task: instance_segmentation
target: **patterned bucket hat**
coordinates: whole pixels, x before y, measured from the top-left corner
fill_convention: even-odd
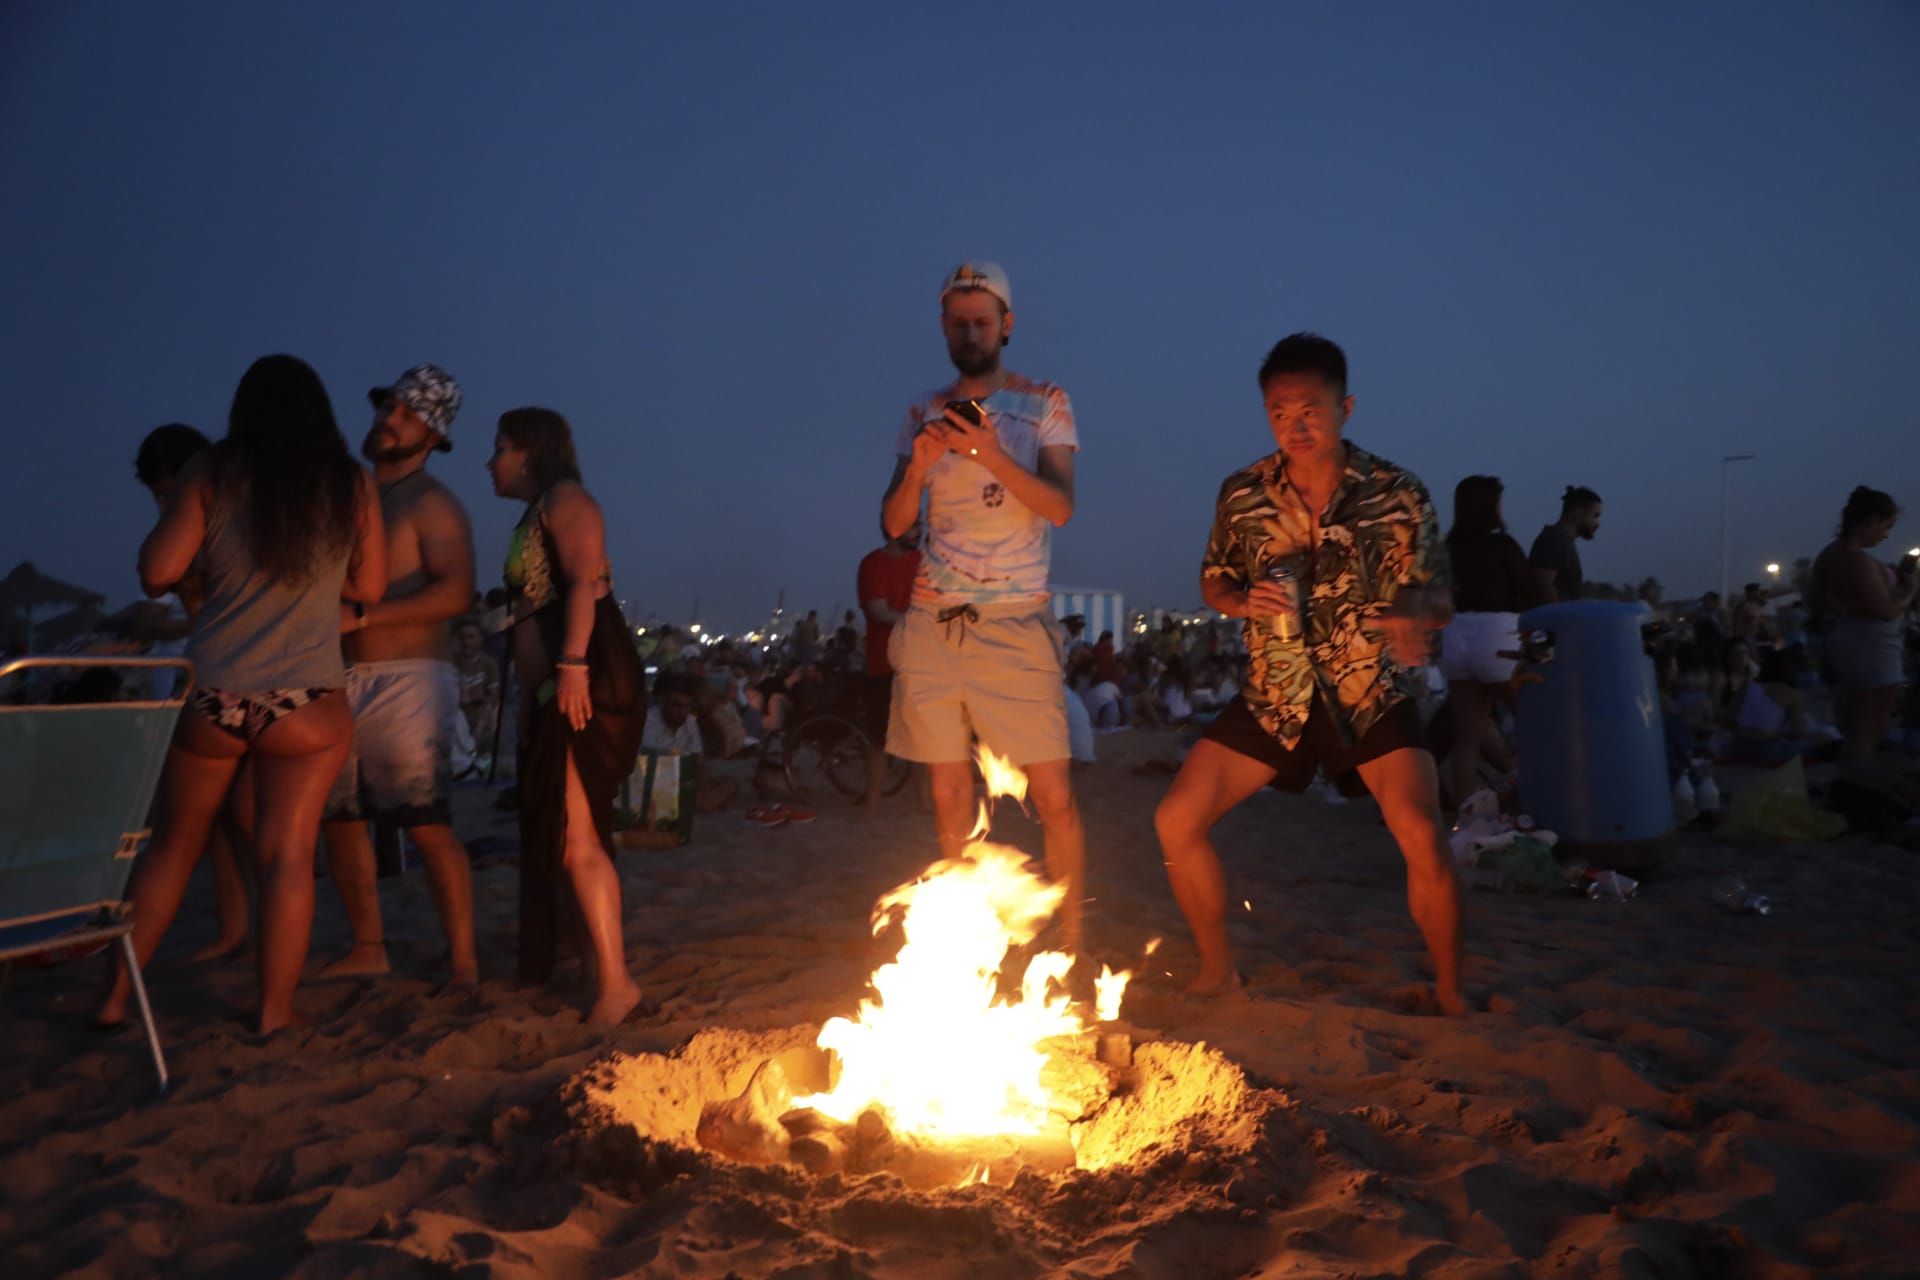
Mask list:
[[[400,400],[418,413],[427,426],[442,438],[436,448],[442,451],[451,451],[450,427],[461,405],[462,393],[456,381],[442,368],[433,364],[420,364],[406,370],[392,386],[372,388],[368,393],[369,400],[377,408],[390,399]]]

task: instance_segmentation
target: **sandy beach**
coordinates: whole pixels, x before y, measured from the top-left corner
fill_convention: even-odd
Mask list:
[[[1100,763],[1078,776],[1090,847],[1089,943],[1096,958],[1136,966],[1148,938],[1167,939],[1128,994],[1121,1016],[1174,1084],[1210,1069],[1202,1041],[1231,1067],[1204,1094],[1223,1110],[1121,1165],[995,1184],[913,1191],[897,1178],[735,1164],[670,1132],[594,1129],[583,1082],[638,1064],[708,1066],[736,1087],[755,1045],[788,1044],[856,1004],[884,951],[869,934],[871,904],[933,860],[931,823],[904,794],[871,813],[824,805],[815,823],[762,831],[733,812],[704,818],[685,849],[622,853],[630,962],[660,1013],[601,1035],[582,1026],[583,991],[513,984],[514,827],[479,790],[462,791],[459,829],[474,847],[483,987],[436,995],[441,939],[422,874],[382,882],[393,976],[302,988],[313,1029],[261,1041],[244,1028],[254,988],[249,959],[192,967],[185,957],[214,935],[205,871],[148,975],[176,1084],[159,1100],[137,1029],[101,1036],[83,1026],[100,962],[15,971],[0,1010],[11,1052],[0,1074],[0,1250],[6,1276],[1075,1277],[1755,1277],[1911,1275],[1920,1251],[1920,902],[1910,853],[1854,838],[1827,845],[1734,850],[1689,833],[1678,860],[1629,903],[1475,893],[1469,900],[1467,987],[1481,1011],[1457,1021],[1424,1012],[1425,958],[1403,900],[1399,859],[1372,806],[1263,793],[1215,833],[1228,869],[1246,998],[1193,1002],[1177,994],[1195,961],[1165,884],[1149,818],[1168,776],[1134,767],[1174,754],[1171,732],[1105,735]],[[1713,905],[1710,886],[1733,869],[1777,903],[1772,917],[1732,915]],[[312,968],[342,949],[346,926],[330,883],[321,883]],[[1003,816],[995,838],[1038,852],[1038,828]],[[688,1116],[691,1099],[662,1096],[649,1114]]]

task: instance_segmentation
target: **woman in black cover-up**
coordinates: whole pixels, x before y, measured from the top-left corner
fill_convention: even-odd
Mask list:
[[[502,415],[488,468],[498,495],[528,501],[526,512],[513,532],[504,576],[513,599],[512,658],[522,691],[518,773],[521,849],[519,972],[523,980],[544,981],[554,968],[557,889],[563,868],[586,933],[583,961],[597,989],[588,1022],[612,1026],[640,1005],[642,994],[627,972],[611,823],[615,794],[634,765],[645,717],[644,668],[612,592],[601,509],[582,486],[568,423],[551,410],[524,407]]]

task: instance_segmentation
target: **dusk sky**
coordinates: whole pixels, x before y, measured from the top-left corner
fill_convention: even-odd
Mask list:
[[[371,418],[363,391],[426,359],[445,365],[466,389],[452,452],[433,461],[475,517],[481,584],[494,584],[516,507],[493,496],[482,469],[499,413],[525,403],[557,408],[573,422],[589,487],[605,504],[616,584],[637,615],[739,628],[762,619],[784,586],[790,609],[852,607],[854,565],[874,544],[897,423],[911,395],[952,376],[936,325],[938,280],[969,256],[1006,265],[1019,317],[1008,365],[1067,388],[1080,424],[1076,516],[1055,538],[1055,581],[1125,590],[1132,606],[1194,607],[1202,546],[1220,479],[1271,448],[1253,376],[1266,347],[1289,331],[1315,329],[1346,346],[1357,404],[1348,437],[1420,473],[1447,520],[1459,477],[1500,474],[1511,531],[1527,544],[1572,482],[1606,498],[1600,539],[1583,547],[1590,579],[1658,577],[1681,596],[1718,582],[1720,457],[1756,453],[1734,473],[1733,581],[1820,548],[1853,484],[1876,483],[1915,510],[1888,553],[1920,539],[1920,6],[1859,0],[1827,4],[867,5],[0,3],[0,406],[9,456],[0,490],[0,572],[22,558],[125,603],[137,594],[134,553],[155,514],[130,465],[145,430],[177,418],[219,435],[237,379],[257,355],[286,350],[314,364],[356,449]]]

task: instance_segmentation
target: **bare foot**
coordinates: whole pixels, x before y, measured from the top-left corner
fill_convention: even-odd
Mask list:
[[[263,1010],[256,1024],[256,1033],[262,1036],[270,1035],[283,1030],[307,1028],[312,1025],[311,1020],[291,1008],[283,1013],[270,1015]]]
[[[101,1004],[88,1021],[88,1026],[95,1031],[113,1031],[125,1025],[128,1019],[123,1001],[109,999]]]
[[[477,988],[479,984],[477,962],[469,961],[463,964],[453,966],[450,975],[440,988],[441,992],[467,991]]]
[[[1209,998],[1237,994],[1243,990],[1243,982],[1237,971],[1231,968],[1214,971],[1203,967],[1199,975],[1183,989],[1186,995]]]
[[[1444,991],[1436,989],[1434,993],[1435,1003],[1442,1014],[1453,1017],[1462,1017],[1472,1008],[1457,990]]]
[[[191,963],[207,963],[223,959],[237,952],[245,946],[247,938],[243,933],[235,938],[221,937],[190,955],[189,959]]]
[[[391,970],[383,943],[357,944],[345,955],[322,968],[316,976],[316,980],[324,981],[347,978],[385,975]]]
[[[641,1003],[642,993],[638,985],[628,980],[617,986],[609,988],[601,993],[585,1018],[588,1026],[608,1028],[618,1025]]]

